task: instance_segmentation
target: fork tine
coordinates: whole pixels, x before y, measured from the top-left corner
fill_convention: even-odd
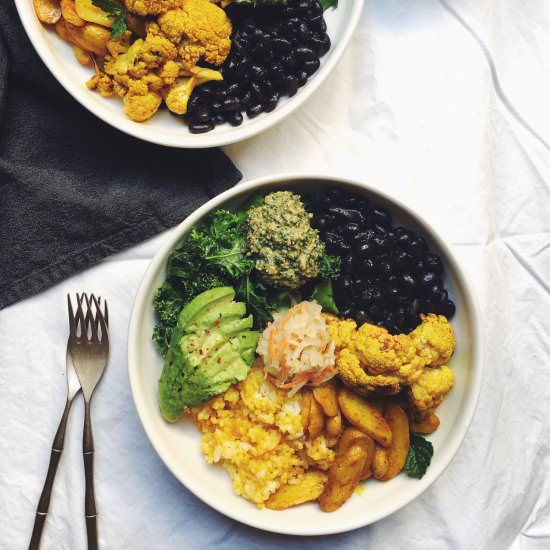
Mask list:
[[[101,341],[108,338],[107,329],[107,324],[104,316],[99,305],[99,303],[95,296],[92,296],[96,307],[96,319],[101,326]],[[104,304],[105,310],[108,316],[107,303],[105,299]],[[97,330],[96,332],[96,338],[97,336]]]
[[[76,327],[75,318],[70,297],[70,294],[67,294],[68,307],[69,323],[69,327],[70,331],[69,336],[70,338],[74,338],[76,334]]]
[[[87,302],[87,297],[86,293],[79,295],[77,292],[77,298],[78,306],[77,310],[76,315],[80,324],[80,338],[86,338],[87,332],[87,326],[88,316],[85,317],[82,307],[82,302],[83,304],[84,298]]]
[[[108,327],[109,323],[109,314],[108,309],[107,302],[105,299],[104,304],[104,312],[103,316],[105,321],[106,326]]]

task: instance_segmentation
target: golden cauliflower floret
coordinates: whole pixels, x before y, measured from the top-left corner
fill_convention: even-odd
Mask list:
[[[427,366],[435,367],[445,364],[449,360],[453,353],[456,346],[456,339],[451,325],[447,319],[441,315],[430,314],[426,315],[421,315],[422,323],[413,331],[409,335],[417,349],[417,353],[423,358]]]
[[[438,368],[426,368],[415,383],[410,386],[409,391],[409,399],[412,405],[419,417],[424,417],[431,413],[431,411],[439,405],[452,388],[454,383],[454,372],[447,366],[445,365]]]
[[[224,10],[207,0],[183,0],[180,8],[168,10],[158,17],[158,24],[163,34],[175,44],[180,44],[179,53],[184,66],[194,66],[200,58],[204,57],[207,62],[217,66],[222,64],[229,53],[231,46],[230,36],[232,31],[232,25]]]
[[[152,117],[156,112],[161,104],[162,98],[157,92],[147,91],[144,95],[130,92],[125,94],[123,99],[124,107],[124,111],[129,118],[137,122],[142,122]]]
[[[370,396],[374,394],[383,395],[393,395],[398,393],[401,387],[399,378],[383,375],[369,375],[361,366],[358,356],[348,348],[344,348],[338,353],[336,362],[339,376],[343,383],[355,392],[365,396]]]
[[[365,323],[358,329],[354,343],[354,349],[359,356],[361,362],[372,374],[391,374],[407,381],[413,381],[420,373],[425,363],[416,353],[416,349],[412,340],[406,334],[392,335],[384,328]]]
[[[332,341],[334,341],[336,350],[352,345],[355,338],[357,326],[356,322],[351,319],[343,319],[343,320],[331,315],[324,315],[327,322],[328,331]]]
[[[114,93],[114,88],[112,79],[107,75],[103,73],[99,72],[86,82],[86,86],[91,90],[96,90],[104,97],[111,97]]]
[[[184,0],[124,0],[124,4],[129,11],[141,16],[161,14],[170,9],[176,8],[181,6]]]

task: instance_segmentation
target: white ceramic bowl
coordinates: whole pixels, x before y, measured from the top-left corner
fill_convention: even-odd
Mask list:
[[[479,393],[482,373],[481,342],[482,334],[479,317],[470,286],[450,249],[432,228],[396,199],[357,182],[321,176],[306,176],[294,174],[260,179],[239,185],[211,200],[186,219],[173,231],[153,258],[138,291],[130,321],[128,360],[130,382],[137,410],[144,428],[152,444],[169,469],[193,493],[218,511],[240,522],[269,531],[298,535],[320,535],[345,531],[367,525],[394,512],[414,499],[429,487],[449,464],[460,445],[473,415]],[[397,223],[406,225],[425,236],[431,248],[441,255],[445,265],[445,283],[458,308],[452,322],[458,341],[457,349],[449,364],[456,374],[455,386],[438,410],[442,425],[430,438],[435,448],[433,460],[425,476],[420,481],[401,475],[388,482],[369,481],[363,494],[354,496],[339,510],[328,514],[321,511],[315,502],[284,511],[261,510],[235,494],[229,477],[222,468],[207,464],[199,449],[201,436],[189,417],[172,425],[162,420],[157,401],[157,384],[162,368],[162,361],[150,339],[156,319],[152,308],[152,297],[156,289],[164,281],[166,262],[169,254],[191,228],[213,209],[237,206],[253,192],[281,189],[302,190],[320,189],[327,186],[337,186],[364,194],[374,202],[389,209]]]
[[[224,124],[205,134],[191,134],[184,123],[163,109],[145,123],[137,123],[128,119],[124,113],[120,98],[102,98],[99,93],[88,90],[84,83],[93,75],[92,69],[81,66],[75,58],[70,45],[59,38],[54,31],[45,29],[35,15],[32,0],[14,0],[24,27],[34,47],[46,65],[64,88],[87,109],[105,122],[126,133],[146,141],[172,147],[191,148],[200,148],[220,146],[245,140],[275,125],[301,105],[319,86],[337,63],[349,42],[362,11],[364,0],[340,0],[337,10],[330,9],[325,12],[328,30],[332,43],[331,49],[321,60],[321,67],[299,91],[293,98],[283,99],[272,113],[264,113],[253,119],[246,119],[239,127],[233,127],[228,124]]]

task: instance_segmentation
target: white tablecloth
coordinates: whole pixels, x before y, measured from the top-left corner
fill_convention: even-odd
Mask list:
[[[378,524],[346,534],[315,539],[294,539],[253,530],[221,516],[191,495],[163,466],[141,428],[129,390],[126,367],[126,330],[133,298],[142,275],[163,236],[126,251],[44,293],[0,312],[0,549],[26,548],[52,442],[65,398],[66,293],[88,288],[108,298],[111,308],[112,353],[110,365],[94,399],[96,458],[96,490],[100,513],[100,536],[102,549],[292,548],[453,549],[503,549],[540,550],[550,548],[550,339],[549,334],[550,294],[550,150],[540,138],[550,141],[550,6],[547,0],[447,0],[478,38],[436,0],[368,0],[356,36],[336,70],[304,107],[272,131],[226,150],[248,178],[284,171],[317,171],[352,176],[395,194],[429,218],[449,240],[474,282],[484,316],[486,368],[478,410],[466,438],[452,465],[422,497]],[[72,550],[85,548],[81,446],[82,400],[76,401],[69,423],[65,450],[55,487],[42,548]],[[480,40],[491,53],[504,97],[500,97]],[[521,114],[523,124],[510,111]]]

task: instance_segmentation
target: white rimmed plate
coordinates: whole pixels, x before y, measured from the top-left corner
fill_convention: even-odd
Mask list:
[[[322,535],[346,531],[370,524],[398,510],[425,491],[447,467],[461,444],[474,412],[481,384],[482,368],[482,334],[479,315],[469,283],[450,249],[432,227],[399,201],[362,183],[332,177],[292,174],[263,178],[239,185],[211,200],[182,222],[170,235],[155,255],[145,274],[137,294],[129,326],[128,359],[129,376],[135,404],[143,426],[152,444],[165,464],[180,481],[199,498],[223,514],[248,525],[270,531],[296,535]],[[458,341],[457,349],[449,363],[456,375],[455,386],[438,410],[441,426],[429,439],[434,443],[435,453],[426,475],[420,480],[412,479],[402,474],[388,482],[368,481],[362,495],[355,494],[340,510],[328,514],[321,511],[316,502],[283,511],[261,510],[235,494],[229,477],[222,468],[207,464],[199,449],[201,436],[189,418],[172,425],[163,420],[159,411],[157,397],[157,382],[162,369],[162,361],[151,340],[155,319],[152,307],[152,297],[157,287],[163,282],[168,255],[181,241],[189,229],[212,210],[221,207],[231,208],[241,203],[254,192],[284,189],[296,190],[319,189],[327,186],[336,186],[364,194],[373,202],[389,209],[396,223],[408,226],[425,237],[431,249],[440,254],[445,266],[445,284],[457,306],[457,312],[452,322]]]
[[[64,88],[85,107],[103,121],[124,132],[140,139],[161,145],[184,148],[202,148],[226,145],[247,139],[275,125],[301,105],[319,86],[338,62],[350,40],[363,8],[364,0],[340,0],[337,10],[330,9],[325,12],[328,30],[332,43],[331,49],[321,60],[321,67],[299,91],[293,98],[283,99],[272,113],[264,113],[251,120],[246,119],[241,126],[233,127],[228,124],[222,125],[205,134],[191,134],[184,123],[164,110],[160,111],[148,121],[141,123],[131,121],[124,113],[120,98],[103,98],[96,92],[88,90],[84,83],[94,74],[91,69],[80,65],[75,58],[70,45],[59,38],[53,30],[45,28],[39,21],[34,12],[32,0],[15,0],[16,6],[26,32],[36,50],[48,68]]]

